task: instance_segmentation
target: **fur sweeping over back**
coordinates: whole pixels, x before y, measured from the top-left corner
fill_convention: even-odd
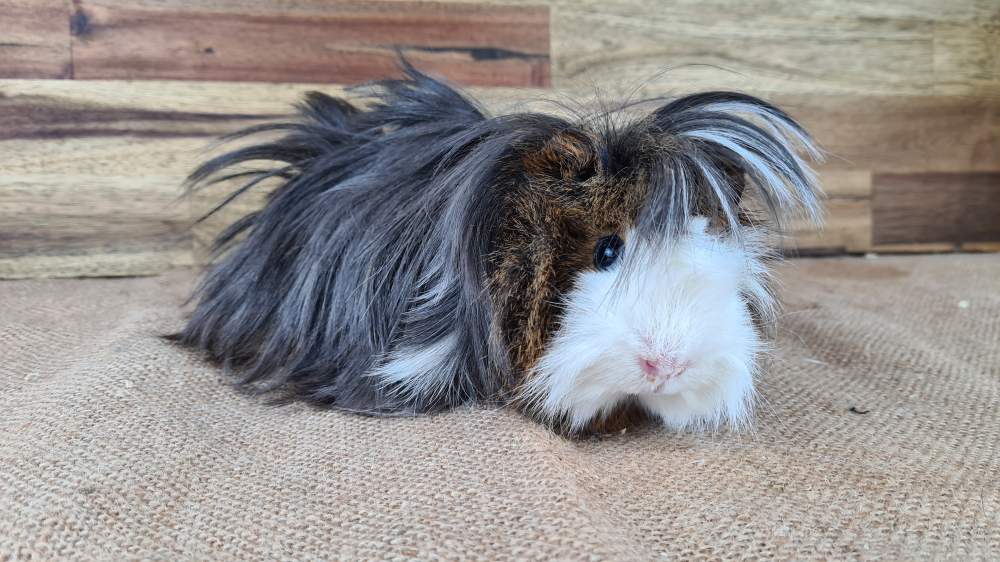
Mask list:
[[[284,389],[300,397],[348,410],[378,414],[428,412],[476,401],[511,402],[542,421],[574,431],[634,409],[643,391],[617,391],[592,411],[576,410],[571,399],[546,405],[555,389],[541,373],[558,341],[566,339],[573,299],[594,273],[618,270],[615,283],[624,283],[628,268],[657,272],[653,262],[668,254],[679,260],[685,240],[700,240],[697,252],[733,247],[734,277],[759,265],[761,230],[795,213],[818,217],[821,210],[813,176],[798,152],[819,156],[805,131],[781,110],[759,99],[738,93],[714,92],[678,98],[640,119],[608,112],[573,121],[534,112],[492,116],[455,89],[404,64],[405,77],[379,83],[364,107],[316,92],[306,95],[295,121],[252,127],[233,137],[274,138],[209,160],[190,176],[195,185],[239,178],[244,185],[226,201],[267,180],[280,180],[264,207],[231,225],[216,241],[217,257],[197,290],[197,305],[179,338],[240,375],[242,383],[256,390]],[[762,270],[733,285],[734,297],[757,324],[767,323],[772,306]],[[692,362],[675,355],[680,337],[640,362],[649,380],[664,382],[663,364],[678,372]],[[751,190],[765,212],[754,215],[740,202]],[[265,163],[267,168],[245,171],[242,164]],[[695,262],[662,270],[668,276]],[[611,264],[619,254],[633,259]]]

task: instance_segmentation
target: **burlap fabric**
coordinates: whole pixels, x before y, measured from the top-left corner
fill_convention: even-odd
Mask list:
[[[654,428],[576,442],[557,437],[508,410],[473,409],[418,419],[369,419],[295,404],[276,407],[232,391],[213,368],[155,337],[180,326],[179,304],[191,283],[190,272],[145,279],[51,280],[0,283],[0,550],[7,559],[319,559],[659,559],[774,558],[997,559],[1000,549],[1000,256],[953,256],[800,260],[782,267],[786,306],[755,435],[678,435]]]

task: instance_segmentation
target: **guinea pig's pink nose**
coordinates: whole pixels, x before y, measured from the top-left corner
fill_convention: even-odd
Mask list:
[[[664,381],[681,375],[689,367],[689,363],[681,360],[674,356],[666,355],[668,356],[659,355],[654,357],[643,356],[639,357],[639,363],[642,371],[646,378],[652,382]]]
[[[644,357],[640,357],[639,360],[643,373],[648,377],[653,378],[657,376],[659,372],[659,359],[652,359]]]

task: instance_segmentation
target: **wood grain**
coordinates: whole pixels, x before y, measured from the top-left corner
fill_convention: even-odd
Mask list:
[[[952,243],[991,242],[1000,240],[1000,172],[969,173],[876,174],[873,178],[874,191],[873,210],[873,237],[876,244],[952,242]]]
[[[1000,16],[1000,4],[991,1],[961,0],[946,2],[907,0],[896,2],[751,0],[744,2],[673,0],[666,4],[640,0],[605,2],[601,0],[558,0],[553,2],[554,83],[560,88],[599,85],[614,95],[625,95],[637,86],[641,95],[656,95],[666,91],[689,91],[713,88],[736,89],[765,93],[916,95],[938,94],[987,95],[1000,85],[996,71],[996,34]]]
[[[311,14],[283,12],[275,7],[263,13],[242,13],[154,7],[131,7],[97,1],[76,0],[72,41],[74,76],[81,79],[179,79],[281,82],[333,82],[347,84],[383,78],[397,74],[396,47],[415,64],[463,84],[503,86],[547,86],[549,82],[548,8],[463,5],[440,3],[367,3],[337,4]]]
[[[215,137],[222,131],[232,130],[265,119],[278,117],[278,115],[207,112],[189,112],[149,108],[137,109],[107,104],[44,96],[23,95],[0,98],[0,140],[21,139],[56,139],[121,136],[138,137]]]
[[[1000,170],[1000,98],[927,95],[923,96],[775,95],[768,97],[797,118],[811,131],[827,153],[830,167],[878,171],[882,172]]]
[[[124,99],[119,102],[86,88],[72,88],[82,82],[15,82],[0,87],[0,277],[145,274],[193,262],[190,201],[180,199],[182,181],[213,137],[268,118],[268,113],[248,114],[236,112],[221,104],[204,111],[157,107],[158,103]]]
[[[204,141],[158,137],[142,138],[116,135],[108,137],[94,136],[46,142],[46,152],[39,152],[37,139],[0,140],[0,277],[102,275],[127,275],[151,273],[173,266],[192,263],[189,202],[180,199],[179,180],[195,158],[197,149]]]
[[[157,272],[169,267],[192,264],[191,235],[188,228],[190,211],[188,203],[177,198],[172,178],[144,177],[140,182],[132,178],[91,178],[31,175],[27,177],[7,176],[0,190],[0,277],[10,278],[61,275],[131,275]]]
[[[825,208],[825,221],[822,227],[818,229],[807,223],[793,223],[790,227],[786,238],[782,240],[782,247],[795,250],[801,255],[853,252],[864,252],[871,247],[871,230],[872,220],[870,199],[845,199],[835,198],[827,201]]]
[[[985,253],[1000,252],[1000,241],[995,242],[974,242],[964,243],[959,246],[960,250],[967,252],[983,252]]]
[[[951,243],[906,243],[904,244],[879,244],[873,245],[870,249],[870,254],[878,254],[882,253],[889,254],[936,253],[950,253],[958,251],[961,246]]]
[[[69,31],[69,6],[65,0],[0,0],[0,78],[66,78],[71,76],[70,36]]]

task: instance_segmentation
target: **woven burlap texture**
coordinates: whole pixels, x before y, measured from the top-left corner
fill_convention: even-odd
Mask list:
[[[1000,554],[1000,257],[984,255],[920,257],[840,258],[791,261],[780,268],[785,306],[754,434],[683,434],[652,428],[578,441],[562,439],[507,409],[472,408],[427,418],[371,419],[297,404],[277,405],[235,392],[213,367],[156,337],[182,325],[181,302],[193,283],[190,271],[143,279],[43,280],[0,283],[0,552],[6,559],[481,559],[721,559],[771,557],[786,559],[990,559]]]

